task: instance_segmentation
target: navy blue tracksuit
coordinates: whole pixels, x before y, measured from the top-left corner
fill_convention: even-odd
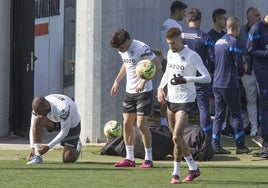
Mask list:
[[[234,124],[234,128],[236,143],[236,148],[241,149],[244,145],[244,134],[243,121],[241,113],[241,106],[239,89],[238,74],[243,75],[244,71],[242,55],[242,50],[239,46],[236,38],[229,34],[225,34],[222,38],[217,41],[215,45],[215,70],[214,75],[213,88],[215,99],[215,118],[213,126],[213,139],[212,143],[214,148],[218,148],[222,146],[220,144],[220,140],[222,129],[222,125],[224,121],[226,113],[226,106],[228,109],[233,118]]]
[[[199,28],[195,27],[189,27],[185,29],[182,31],[183,44],[188,46],[191,49],[199,54],[206,68],[207,68],[209,71],[211,66],[214,66],[214,46],[213,42],[206,33],[200,30]],[[200,125],[204,132],[205,131],[211,138],[212,130],[210,112],[209,105],[210,89],[210,85],[209,83],[207,84],[195,84],[196,86],[196,96],[197,104],[199,109],[200,117]]]
[[[259,20],[261,21],[256,22],[251,28],[248,35],[247,48],[248,53],[252,56],[253,62],[253,70],[256,77],[258,87],[259,91],[259,120],[262,131],[263,137],[265,142],[268,143],[268,23],[265,23],[264,20]]]

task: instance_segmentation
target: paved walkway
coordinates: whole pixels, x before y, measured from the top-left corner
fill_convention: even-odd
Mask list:
[[[8,149],[21,150],[29,149],[29,139],[24,137],[14,135],[10,135],[5,137],[0,138],[0,150]],[[48,134],[44,133],[44,143],[46,143],[50,140],[56,135],[52,134]]]
[[[8,135],[10,136],[2,137],[0,139],[0,150],[28,150],[29,148],[29,139],[27,138],[22,137],[14,135]],[[44,135],[44,139],[43,143],[47,143],[53,139],[56,135],[56,133],[49,133],[45,132]],[[107,143],[84,143],[83,146],[90,145],[103,146]],[[61,147],[59,143],[58,145],[54,147]]]

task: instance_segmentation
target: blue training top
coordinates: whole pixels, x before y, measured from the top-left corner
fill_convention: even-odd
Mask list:
[[[222,30],[221,31],[220,33],[219,33],[213,29],[211,29],[208,33],[208,34],[214,43],[214,45],[217,41],[218,40],[226,34],[226,32]]]
[[[182,35],[183,40],[183,44],[188,46],[191,49],[199,54],[203,62],[203,63],[209,71],[212,65],[214,68],[214,43],[207,33],[203,32],[203,31],[196,27],[187,27],[187,28],[183,30]]]
[[[238,45],[237,39],[233,36],[229,34],[225,34],[222,38],[217,41],[215,45],[215,71],[214,76],[213,87],[218,88],[239,88],[238,75],[239,72],[244,73],[243,61],[242,56],[242,50]]]
[[[268,75],[267,74],[266,70],[268,69],[268,24],[263,21],[265,20],[261,20],[257,22],[256,22],[251,28],[248,34],[247,49],[248,53],[253,57],[253,62],[254,72],[259,71],[263,72],[264,75]]]

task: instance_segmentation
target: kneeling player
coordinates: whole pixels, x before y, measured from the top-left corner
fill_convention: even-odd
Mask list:
[[[32,114],[30,131],[29,133],[31,150],[29,156],[29,162],[26,164],[39,164],[43,161],[41,156],[47,152],[48,150],[53,148],[56,144],[60,143],[64,148],[63,152],[62,159],[64,163],[70,163],[75,162],[78,158],[80,154],[81,150],[81,144],[79,141],[80,132],[81,128],[80,123],[80,116],[77,109],[76,105],[72,99],[64,95],[56,94],[52,94],[45,97],[39,96],[34,98],[32,104]],[[55,138],[47,144],[42,144],[44,129],[45,129],[49,132],[55,131],[59,131]]]

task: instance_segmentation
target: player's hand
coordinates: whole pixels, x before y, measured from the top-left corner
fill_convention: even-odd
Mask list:
[[[49,149],[48,145],[41,145],[39,149],[40,156],[41,155],[42,155],[46,153]]]
[[[170,82],[172,85],[185,84],[186,82],[185,78],[179,74],[176,76],[176,74],[174,74],[173,77]]]
[[[162,88],[158,88],[157,94],[157,98],[159,103],[164,104],[166,103],[166,99],[164,98],[166,98],[166,94],[164,90]]]
[[[116,96],[118,92],[119,84],[119,83],[115,81],[112,87],[110,92],[111,96]]]
[[[31,148],[28,158],[28,160],[31,160],[32,158],[35,154],[34,148]]]
[[[146,80],[142,79],[141,80],[138,84],[136,88],[136,92],[139,93],[143,91],[145,86]]]

